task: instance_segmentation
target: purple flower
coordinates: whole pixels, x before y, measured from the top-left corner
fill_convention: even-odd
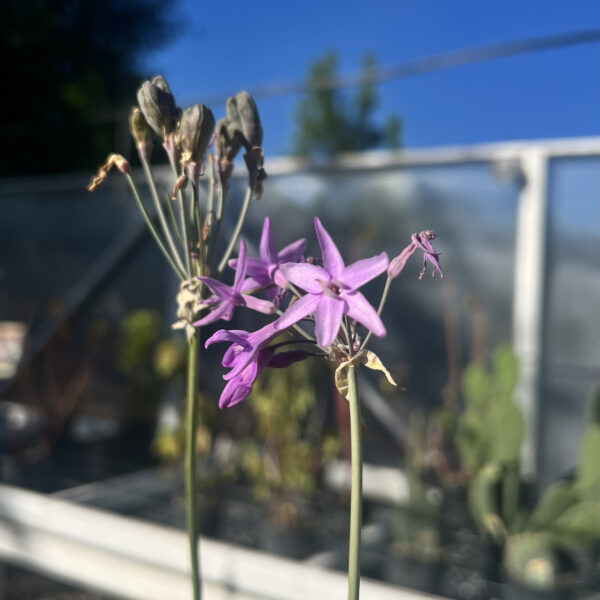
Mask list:
[[[422,279],[426,269],[428,261],[432,263],[434,269],[432,275],[433,277],[437,271],[440,273],[440,278],[443,279],[443,273],[440,267],[439,260],[440,253],[436,252],[432,245],[430,240],[436,239],[436,234],[430,230],[425,230],[416,235],[416,233],[411,236],[412,241],[398,256],[391,260],[388,269],[388,276],[395,279],[403,270],[408,260],[414,253],[417,249],[421,249],[424,254],[423,268],[418,279]]]
[[[285,368],[293,363],[307,358],[310,354],[300,350],[285,352],[275,353],[277,346],[263,347],[280,333],[271,324],[253,333],[249,333],[242,330],[220,331],[216,333],[206,342],[206,346],[223,341],[234,341],[223,357],[223,365],[232,369],[223,377],[228,381],[220,397],[219,407],[223,409],[236,405],[250,395],[255,381],[266,367]]]
[[[356,290],[385,271],[389,262],[386,253],[358,261],[346,267],[338,249],[319,219],[315,217],[315,227],[323,258],[323,267],[306,263],[289,263],[280,266],[283,274],[290,282],[306,291],[306,295],[296,301],[274,325],[281,330],[286,328],[310,314],[315,312],[315,331],[319,346],[329,346],[334,342],[345,314],[360,323],[379,337],[386,335],[386,330],[378,314],[361,293]]]
[[[194,323],[194,326],[203,326],[221,319],[230,321],[236,306],[244,306],[263,313],[270,314],[277,310],[272,302],[258,299],[248,294],[242,293],[251,287],[245,279],[247,268],[247,251],[243,239],[240,243],[238,263],[233,286],[229,286],[215,279],[203,276],[198,278],[213,292],[214,296],[203,301],[203,306],[214,307],[211,313]]]
[[[223,366],[232,369],[224,377],[225,380],[231,380],[240,374],[250,363],[255,362],[260,351],[271,341],[281,333],[281,330],[275,327],[275,323],[271,323],[254,332],[250,333],[243,330],[219,330],[206,341],[205,346],[207,347],[215,343],[228,341],[232,343],[224,355],[222,361]]]
[[[268,286],[274,284],[281,288],[286,288],[287,281],[281,272],[279,266],[284,263],[295,262],[302,256],[307,244],[305,239],[300,239],[287,246],[280,251],[277,250],[271,228],[271,223],[269,217],[265,217],[260,244],[260,258],[255,258],[249,257],[247,260],[247,275],[257,282],[257,287]],[[228,263],[232,268],[237,269],[238,265],[238,259],[233,259]]]

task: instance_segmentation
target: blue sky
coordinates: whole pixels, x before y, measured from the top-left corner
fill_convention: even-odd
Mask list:
[[[181,0],[181,11],[188,26],[175,43],[151,56],[146,63],[149,69],[166,76],[181,105],[212,96],[273,81],[302,79],[306,74],[308,64],[329,50],[339,51],[342,71],[356,71],[365,52],[374,52],[384,66],[436,53],[570,31],[600,27],[600,3],[596,0],[392,0],[304,2],[263,0],[259,2]],[[404,118],[404,143],[409,147],[466,144],[501,140],[600,135],[600,44],[596,43],[466,66],[381,84],[378,120],[393,112]],[[298,95],[261,99],[259,105],[265,130],[266,154],[285,154],[291,151]],[[212,106],[218,117],[223,111],[218,107]]]

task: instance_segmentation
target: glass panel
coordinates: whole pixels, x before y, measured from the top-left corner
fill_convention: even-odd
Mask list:
[[[598,382],[600,370],[600,321],[598,314],[600,299],[600,157],[558,159],[551,162],[549,182],[549,209],[547,281],[547,311],[545,317],[545,356],[541,420],[541,461],[544,480],[549,481],[574,468],[585,422],[587,397],[592,385]]]
[[[384,250],[393,258],[410,242],[411,233],[432,228],[439,236],[435,243],[440,252],[445,276],[444,284],[431,279],[430,268],[422,281],[417,280],[422,260],[417,254],[393,287],[385,312],[389,336],[373,345],[375,349],[392,362],[390,366],[401,378],[410,399],[431,404],[439,401],[442,388],[448,382],[447,345],[451,350],[451,363],[458,366],[471,357],[470,343],[474,301],[483,306],[487,317],[487,345],[490,350],[500,343],[510,341],[511,331],[515,216],[518,194],[516,185],[498,181],[487,164],[400,168],[346,172],[314,172],[271,177],[266,185],[264,198],[255,204],[252,214],[254,232],[248,237],[258,236],[263,217],[268,214],[277,225],[276,236],[280,245],[305,235],[309,241],[309,252],[319,256],[312,224],[313,215],[318,215],[338,243],[348,263]],[[383,278],[366,287],[367,297],[377,303],[383,283]]]

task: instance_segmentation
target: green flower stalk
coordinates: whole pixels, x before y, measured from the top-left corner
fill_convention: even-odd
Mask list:
[[[221,124],[217,134],[218,158],[211,158],[210,178],[207,200],[203,202],[200,181],[204,171],[204,163],[212,142],[215,120],[212,111],[204,104],[197,104],[181,112],[166,80],[160,76],[144,82],[137,91],[138,104],[130,113],[130,129],[136,145],[155,212],[150,212],[131,172],[129,162],[121,155],[111,154],[87,188],[93,192],[105,179],[114,166],[125,176],[144,220],[154,240],[181,283],[177,299],[177,320],[173,327],[184,330],[188,341],[186,462],[186,507],[193,595],[194,600],[201,600],[202,589],[198,558],[196,447],[196,431],[198,427],[198,380],[200,329],[198,314],[206,303],[209,291],[204,282],[208,281],[212,289],[220,289],[219,272],[208,278],[210,267],[217,258],[217,248],[228,192],[228,181],[233,169],[233,161],[240,148],[251,144],[249,151],[261,154],[260,166],[248,173],[251,182],[232,237],[218,264],[226,265],[244,226],[252,196],[258,194],[259,182],[266,177],[262,168],[262,127],[255,103],[246,92],[228,102],[240,105],[234,123],[229,121]],[[155,134],[161,139],[176,180],[173,196],[177,198],[180,223],[165,218],[168,211],[173,218],[172,200],[161,199],[150,162]],[[251,306],[272,307],[271,303],[251,298],[246,302]],[[213,177],[212,160],[218,165],[219,177]],[[214,207],[215,182],[218,198],[216,211]],[[192,191],[185,190],[191,181]]]

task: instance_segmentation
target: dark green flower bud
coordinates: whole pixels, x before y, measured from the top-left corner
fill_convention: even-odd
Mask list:
[[[176,130],[177,122],[180,115],[180,111],[176,105],[175,100],[164,78],[157,76],[151,81],[144,82],[137,92],[137,97],[139,106],[147,122],[154,131],[160,136],[165,138]]]
[[[242,91],[232,98],[229,98],[227,102],[227,116],[229,120],[243,136],[244,140],[244,144],[248,150],[254,147],[261,147],[263,139],[263,130],[256,103],[248,92]]]
[[[148,124],[141,111],[138,107],[133,107],[130,113],[130,131],[136,143],[139,153],[147,159],[150,157],[152,150],[152,146],[153,130]]]
[[[212,111],[206,106],[202,104],[197,104],[192,107],[185,110],[181,119],[178,132],[178,140],[181,146],[182,151],[190,161],[197,162],[201,162],[209,144],[215,127],[215,120]]]

